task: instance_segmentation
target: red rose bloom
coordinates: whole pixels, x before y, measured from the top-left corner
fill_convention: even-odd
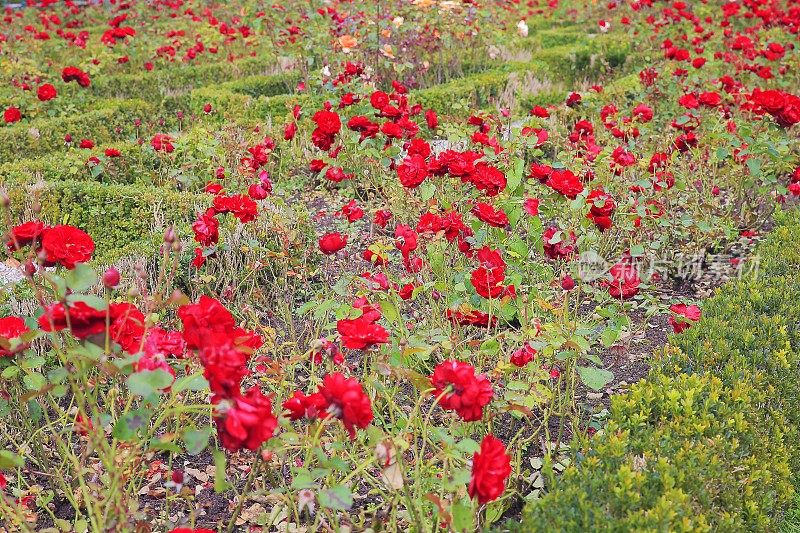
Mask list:
[[[60,264],[68,269],[73,269],[77,263],[84,263],[90,260],[95,247],[93,240],[88,234],[77,228],[69,225],[58,225],[47,229],[42,233],[42,248],[46,255],[45,264],[50,265]]]
[[[218,213],[232,213],[240,222],[245,223],[255,220],[258,214],[258,205],[252,199],[245,195],[234,195],[232,196],[215,196],[213,203],[213,208]]]
[[[681,304],[673,304],[669,309],[676,315],[669,316],[669,322],[673,329],[674,333],[678,334],[691,327],[692,323],[700,320],[702,313],[701,309],[696,305]]]
[[[326,406],[325,410],[329,416],[340,419],[343,423],[351,438],[355,439],[355,427],[365,429],[371,422],[374,416],[369,397],[364,391],[362,386],[356,378],[345,378],[343,374],[337,372],[329,374],[324,377],[318,393],[324,398]]]
[[[38,248],[39,241],[42,235],[47,228],[42,222],[36,221],[31,221],[16,226],[12,228],[9,239],[6,244],[9,251],[15,251],[29,245],[33,245]]]
[[[362,315],[354,319],[342,319],[337,322],[337,330],[345,347],[351,349],[365,349],[374,345],[387,343],[389,335],[386,329],[376,322],[381,318],[381,314],[378,308],[366,302],[366,298],[360,298],[354,303],[354,307],[362,310]]]
[[[397,169],[398,178],[403,186],[409,188],[417,188],[428,176],[428,166],[423,156],[419,155],[414,155],[405,158],[402,163]]]
[[[212,399],[212,403],[216,406],[214,419],[223,448],[234,452],[244,448],[251,450],[257,450],[261,445],[272,437],[277,426],[277,419],[272,412],[272,404],[270,398],[264,395],[255,384],[244,395],[238,394],[227,399],[216,394]]]
[[[571,258],[574,254],[576,250],[576,237],[573,231],[567,237],[564,232],[560,230],[555,226],[551,226],[543,232],[542,236],[543,248],[545,255],[549,258],[554,260]],[[560,238],[557,242],[553,242],[557,232],[560,232]]]
[[[211,246],[217,243],[219,239],[219,222],[215,216],[214,210],[209,209],[196,219],[192,226],[196,241],[204,246]]]
[[[326,255],[330,255],[339,251],[345,247],[347,243],[347,235],[343,236],[338,232],[333,232],[322,236],[319,240],[318,244],[321,252]]]
[[[52,84],[44,84],[38,87],[37,94],[37,98],[41,101],[48,101],[53,99],[57,96],[57,92],[55,88]]]
[[[491,226],[501,228],[506,226],[510,223],[508,217],[502,209],[496,209],[489,204],[482,202],[478,202],[471,212],[480,220]]]
[[[332,136],[337,134],[341,128],[341,121],[339,116],[336,112],[325,110],[320,110],[313,115],[312,119],[316,124],[321,133]]]
[[[569,170],[553,170],[547,182],[547,185],[568,198],[573,199],[584,190],[583,184],[579,178]]]
[[[118,318],[128,316],[130,312],[129,304],[111,304],[107,310],[98,310],[81,301],[77,301],[67,307],[61,303],[57,303],[45,306],[44,311],[38,322],[41,329],[46,332],[61,331],[69,327],[74,337],[81,339],[106,332],[106,321],[107,315],[113,324]]]
[[[425,115],[426,123],[429,129],[435,130],[438,126],[438,117],[435,111],[431,109],[425,110]]]
[[[506,480],[511,473],[510,456],[506,453],[505,448],[500,440],[490,434],[485,437],[481,443],[480,451],[474,454],[472,463],[472,473],[468,491],[471,498],[477,497],[479,504],[483,505],[499,498],[504,493]]]
[[[598,228],[602,231],[612,228],[612,223],[611,216],[616,208],[616,204],[612,196],[599,188],[591,191],[587,198],[587,203],[591,206],[587,218],[593,221]]]
[[[70,66],[63,69],[62,74],[62,80],[67,83],[73,81],[77,81],[80,86],[85,88],[90,85],[90,79],[87,73],[78,68],[73,66]]]
[[[154,135],[151,141],[151,145],[155,151],[170,153],[174,152],[174,147],[172,143],[173,139],[167,134],[160,133],[155,135]]]
[[[530,344],[525,344],[523,347],[518,349],[513,352],[510,359],[511,363],[518,367],[522,368],[523,367],[533,360],[537,352]]]
[[[21,111],[16,107],[12,106],[7,108],[4,112],[4,119],[5,123],[9,124],[17,122],[21,119]]]
[[[627,260],[623,259],[612,267],[609,272],[612,278],[608,287],[609,293],[613,298],[626,299],[635,296],[639,290],[640,281],[638,270],[634,264]]]
[[[434,396],[439,398],[439,405],[446,410],[454,410],[465,421],[476,421],[481,419],[483,415],[483,408],[491,401],[493,394],[492,385],[484,375],[475,375],[475,368],[470,364],[453,360],[446,360],[436,366],[430,381],[435,389]]]
[[[121,346],[124,351],[130,354],[136,354],[141,350],[143,337],[145,332],[145,317],[143,313],[133,305],[128,303],[115,304],[115,314],[116,316],[110,324],[110,335],[112,340]]]
[[[18,317],[10,316],[8,317],[0,318],[0,339],[7,341],[18,338],[29,330],[25,324],[24,320]],[[15,353],[26,349],[28,345],[22,344],[18,345],[12,352],[11,347],[5,348],[0,342],[0,357],[11,356]]]

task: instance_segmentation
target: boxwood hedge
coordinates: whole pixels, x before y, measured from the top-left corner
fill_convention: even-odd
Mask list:
[[[519,529],[531,531],[777,531],[794,496],[794,473],[800,472],[800,446],[797,430],[800,419],[800,264],[800,224],[796,211],[779,214],[774,231],[757,248],[758,269],[741,279],[728,283],[704,304],[703,320],[681,335],[674,336],[646,379],[612,401],[610,420],[604,431],[587,442],[575,442],[575,461],[549,493],[526,506]]]

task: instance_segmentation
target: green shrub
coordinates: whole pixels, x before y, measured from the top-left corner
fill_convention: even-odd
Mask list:
[[[26,157],[35,157],[53,152],[64,145],[65,135],[70,134],[75,144],[84,138],[93,140],[97,144],[102,144],[131,135],[135,132],[134,119],[144,119],[153,115],[155,109],[153,105],[141,100],[110,100],[97,103],[94,110],[85,112],[73,118],[47,118],[37,119],[30,122],[0,129],[0,164]]]
[[[792,472],[800,472],[800,445],[797,431],[800,415],[800,282],[795,274],[800,270],[800,250],[797,245],[800,223],[793,212],[778,215],[776,228],[757,249],[761,269],[723,287],[715,296],[706,301],[701,322],[673,339],[647,379],[634,386],[628,394],[613,398],[609,424],[603,433],[590,440],[591,447],[576,456],[577,467],[569,469],[551,492],[526,508],[521,526],[524,530],[569,531],[605,530],[614,531],[768,531],[777,529],[794,494]]]
[[[39,184],[32,187],[16,187],[8,190],[11,201],[12,215],[17,222],[30,218],[31,199],[35,198],[41,204],[41,212],[36,216],[49,224],[67,223],[77,226],[93,236],[97,246],[95,258],[98,262],[111,262],[116,258],[131,254],[131,250],[154,250],[152,243],[160,238],[164,227],[173,223],[186,232],[193,217],[197,206],[203,206],[208,200],[199,194],[185,193],[143,185],[103,185],[91,182],[63,181]]]

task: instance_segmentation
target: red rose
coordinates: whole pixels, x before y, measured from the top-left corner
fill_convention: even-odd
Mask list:
[[[235,326],[235,322],[231,313],[217,300],[203,294],[197,303],[184,305],[179,307],[177,313],[183,325],[183,336],[188,349],[197,349],[204,344],[203,338],[213,332],[223,332],[232,330]]]
[[[272,437],[277,426],[277,419],[272,412],[272,406],[270,398],[264,395],[255,384],[244,395],[238,394],[227,399],[216,394],[212,399],[215,409],[214,419],[222,446],[228,450],[235,452],[244,447],[250,450],[257,450],[261,445]]]
[[[386,329],[381,325],[376,323],[381,317],[380,311],[374,306],[367,303],[365,298],[360,298],[355,302],[354,307],[362,310],[362,315],[354,319],[342,319],[337,322],[337,330],[340,335],[342,343],[347,349],[366,349],[377,344],[383,344],[388,342],[389,335]]]
[[[702,315],[701,309],[696,305],[681,304],[673,304],[669,309],[676,315],[669,316],[669,322],[673,329],[674,333],[678,334],[690,327],[692,322],[699,321]]]
[[[67,83],[73,81],[77,81],[79,85],[85,88],[90,85],[90,79],[87,73],[78,68],[73,66],[70,66],[63,69],[62,74],[62,80]]]
[[[154,135],[151,141],[151,145],[155,151],[170,153],[174,152],[174,147],[172,143],[173,139],[167,134],[160,133],[155,135]]]
[[[483,191],[488,197],[496,196],[506,188],[507,181],[502,172],[498,169],[485,163],[479,163],[475,165],[474,173],[470,176],[469,181],[479,190]]]
[[[288,141],[293,139],[296,134],[297,130],[297,126],[296,122],[292,121],[287,124],[284,129],[284,140]]]
[[[4,120],[6,124],[10,124],[20,121],[22,116],[20,111],[17,107],[11,106],[6,108],[4,112]]]
[[[616,208],[616,204],[612,196],[604,191],[601,187],[591,191],[587,198],[587,203],[591,206],[587,218],[591,219],[600,230],[603,231],[611,228],[612,224],[611,216]]]
[[[626,299],[635,296],[639,290],[640,281],[638,270],[634,264],[627,260],[623,259],[612,267],[609,272],[612,277],[612,279],[608,287],[609,293],[613,298]]]
[[[326,405],[325,410],[329,416],[339,418],[343,423],[351,438],[355,439],[355,427],[365,429],[371,422],[374,416],[369,397],[364,391],[362,386],[356,378],[346,378],[340,372],[325,375],[319,389],[319,394],[324,398]]]
[[[447,360],[437,365],[430,379],[433,387],[435,388],[434,395],[443,409],[455,411],[465,421],[476,421],[481,419],[483,415],[483,408],[491,401],[493,394],[492,385],[484,375],[476,375],[474,367],[467,363],[454,360]]]
[[[208,209],[195,220],[192,226],[196,241],[204,246],[211,246],[217,243],[219,239],[219,222],[215,215],[214,209]]]
[[[136,354],[141,350],[143,337],[145,332],[145,317],[143,313],[133,305],[128,303],[115,304],[114,309],[115,317],[111,322],[109,331],[111,339],[122,347],[123,351],[132,354]]]
[[[244,195],[234,195],[232,196],[215,196],[213,203],[213,208],[218,213],[232,213],[240,222],[245,223],[255,220],[258,214],[258,206],[252,199]]]
[[[568,198],[573,199],[585,189],[580,179],[575,174],[568,170],[554,170],[551,174],[547,182],[547,185]]]
[[[428,167],[424,157],[420,155],[414,155],[405,158],[402,163],[397,169],[398,178],[403,186],[409,188],[417,188],[428,176]]]
[[[343,236],[338,232],[333,232],[323,235],[318,242],[319,248],[322,253],[326,255],[332,255],[344,248],[347,243],[347,235]]]
[[[53,99],[57,96],[57,92],[55,88],[52,84],[44,84],[38,87],[37,96],[40,101],[48,101]]]
[[[341,121],[339,116],[336,112],[324,110],[320,110],[313,115],[312,119],[316,124],[318,129],[323,133],[327,135],[335,135],[341,130]]]
[[[518,349],[513,352],[510,359],[511,363],[518,367],[522,368],[531,361],[533,360],[537,352],[530,344],[525,344],[523,347]]]
[[[88,234],[77,228],[69,225],[59,225],[45,229],[42,235],[42,248],[46,255],[45,263],[49,265],[60,264],[68,269],[73,269],[77,263],[84,263],[90,260],[95,247],[93,240]]]
[[[12,316],[0,318],[0,339],[7,341],[17,338],[29,331],[23,319]],[[4,349],[4,344],[0,342],[0,357],[11,356],[18,352],[27,348],[26,344],[20,344],[12,351],[10,347]]]
[[[374,91],[370,97],[370,102],[373,107],[378,110],[381,110],[386,107],[389,103],[389,97],[385,92],[381,91]]]
[[[508,217],[502,209],[496,209],[489,204],[482,202],[478,202],[471,212],[480,220],[491,226],[501,228],[506,226],[510,223]]]
[[[106,332],[106,317],[112,322],[121,317],[126,317],[130,312],[129,304],[111,304],[107,310],[98,310],[81,301],[77,301],[67,307],[61,303],[56,303],[45,307],[43,313],[38,322],[41,329],[46,332],[61,331],[69,327],[74,337],[81,339]]]
[[[425,110],[425,115],[426,123],[429,129],[434,130],[438,127],[438,117],[435,111],[431,109]]]
[[[499,498],[504,493],[506,480],[511,473],[510,456],[506,453],[505,448],[500,440],[490,434],[481,441],[480,451],[474,454],[472,464],[472,473],[468,491],[471,498],[477,497],[479,504],[483,505]]]
[[[402,224],[398,224],[395,229],[395,245],[398,250],[400,250],[404,258],[408,258],[411,253],[418,248],[418,235],[411,227]]]
[[[574,232],[570,232],[568,238],[564,233],[555,226],[551,226],[543,232],[542,236],[543,248],[545,255],[549,258],[554,260],[561,259],[569,259],[574,255],[576,248],[576,237]],[[555,241],[557,232],[560,237]]]
[[[16,226],[12,228],[8,242],[6,243],[7,247],[10,251],[15,251],[29,245],[33,245],[38,247],[38,242],[44,232],[47,228],[42,222],[36,221],[31,221]]]

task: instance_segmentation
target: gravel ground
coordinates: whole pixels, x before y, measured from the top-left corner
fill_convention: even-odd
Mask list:
[[[17,282],[23,279],[22,273],[16,268],[11,267],[1,262],[0,263],[0,286],[7,284],[12,284]]]

